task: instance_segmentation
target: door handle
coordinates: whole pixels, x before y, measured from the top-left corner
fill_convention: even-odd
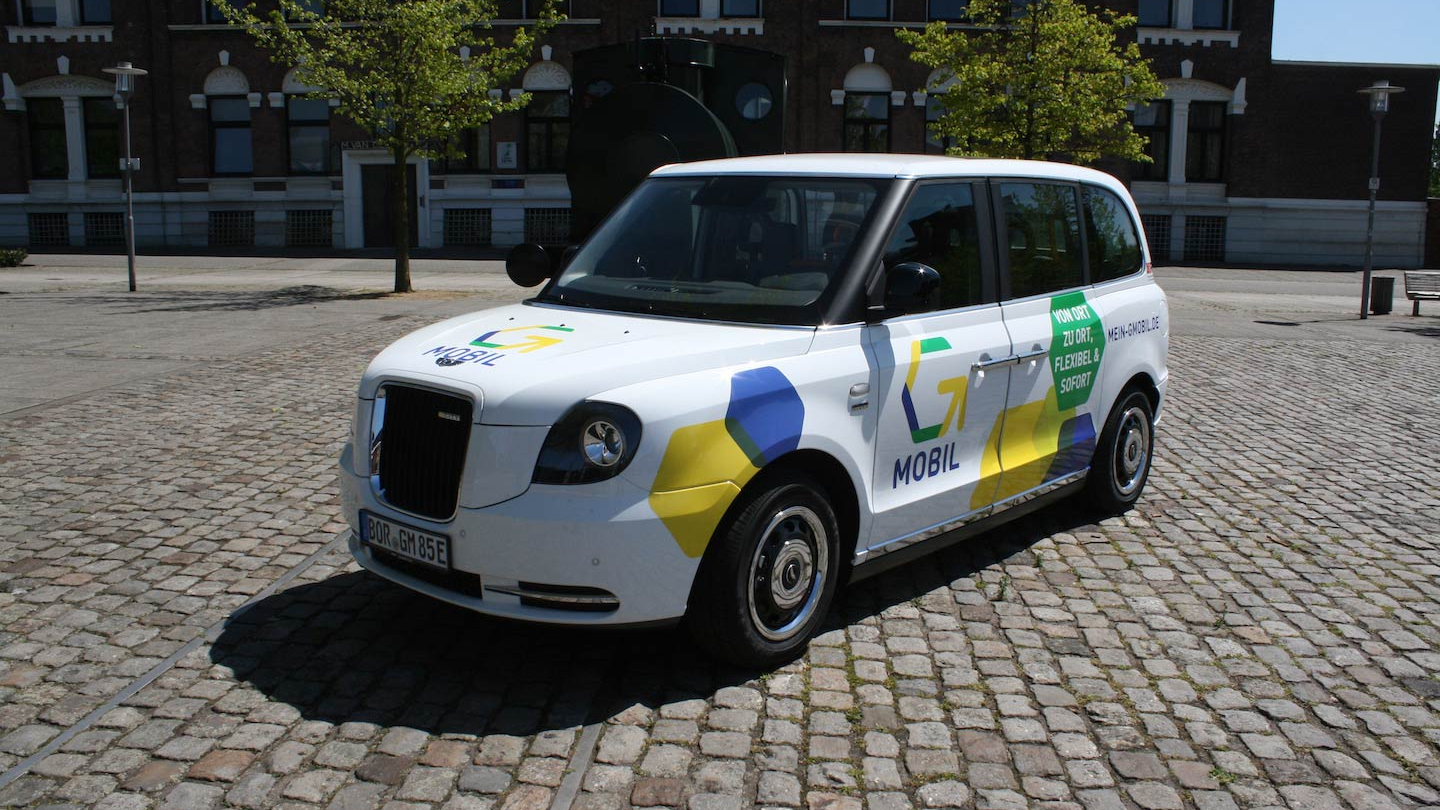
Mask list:
[[[1016,355],[1016,365],[1026,362],[1034,360],[1048,355],[1048,349],[1041,348]]]
[[[867,409],[869,404],[868,400],[868,396],[870,392],[870,387],[868,383],[859,383],[851,386],[849,390],[849,409],[851,413],[858,413]]]
[[[977,361],[972,366],[972,371],[984,372],[985,371],[1017,365],[1020,361],[1020,357],[1017,355],[1010,356],[996,359]]]

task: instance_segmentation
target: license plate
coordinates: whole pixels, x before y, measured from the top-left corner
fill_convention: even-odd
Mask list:
[[[361,515],[362,539],[365,543],[403,558],[443,570],[450,570],[449,541],[447,537],[430,533],[413,527],[391,521],[363,511]]]

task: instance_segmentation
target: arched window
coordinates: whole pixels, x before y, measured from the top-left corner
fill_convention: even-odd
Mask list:
[[[867,61],[851,68],[846,74],[843,85],[844,120],[842,138],[842,149],[847,152],[890,152],[890,115],[892,83],[888,74],[883,68],[867,60],[873,57],[873,50],[866,49]]]
[[[211,72],[204,81],[204,93],[209,115],[211,170],[213,175],[250,175],[253,171],[253,153],[250,90],[248,81],[240,69],[223,64]]]
[[[555,173],[564,171],[570,131],[570,92],[571,76],[563,66],[551,60],[549,46],[542,48],[543,60],[531,66],[524,75],[521,86],[532,97],[525,111],[526,127],[526,170],[532,172]]]
[[[283,78],[282,89],[284,94],[287,126],[288,167],[291,174],[326,175],[334,169],[330,131],[330,99],[316,98],[306,96],[322,89],[302,82],[296,77],[296,69],[291,69]]]

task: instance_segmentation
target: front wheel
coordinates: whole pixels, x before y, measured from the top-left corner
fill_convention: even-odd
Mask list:
[[[699,645],[717,657],[740,665],[767,666],[788,661],[799,655],[828,610],[838,581],[839,530],[837,520],[820,486],[808,476],[786,472],[747,491],[729,519],[719,529],[698,573],[686,622]]]
[[[1141,391],[1130,391],[1122,397],[1110,414],[1097,446],[1087,481],[1087,499],[1094,509],[1103,514],[1117,514],[1128,510],[1138,499],[1147,481],[1153,455],[1153,410],[1148,398]]]

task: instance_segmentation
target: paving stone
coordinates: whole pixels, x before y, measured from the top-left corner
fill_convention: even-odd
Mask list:
[[[674,778],[645,778],[636,780],[630,795],[630,804],[640,807],[653,807],[657,806],[678,807],[684,803],[687,787],[685,780]]]
[[[208,752],[189,768],[187,776],[192,779],[221,782],[234,782],[254,759],[255,754],[245,751],[222,749]]]
[[[225,793],[221,787],[187,782],[183,782],[171,788],[159,806],[159,810],[210,810],[219,807]]]

